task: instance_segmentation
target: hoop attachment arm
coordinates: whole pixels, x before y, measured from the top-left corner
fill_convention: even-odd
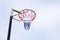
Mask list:
[[[15,20],[21,22],[21,20],[16,20],[18,19],[12,18]]]
[[[20,13],[20,12],[14,9],[11,9],[14,11],[18,13]]]

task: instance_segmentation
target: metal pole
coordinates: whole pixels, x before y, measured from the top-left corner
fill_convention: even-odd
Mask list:
[[[9,26],[8,33],[7,40],[10,40],[11,32],[12,20],[13,16],[10,16]]]
[[[8,31],[7,40],[10,40],[11,32],[12,23],[13,15],[11,15],[10,18],[9,23],[9,27]],[[14,11],[18,13],[20,13],[20,12],[14,9],[11,10]],[[15,16],[16,16],[16,15],[15,14]]]

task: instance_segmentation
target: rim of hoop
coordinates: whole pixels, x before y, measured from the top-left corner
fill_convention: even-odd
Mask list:
[[[25,20],[22,20],[19,15],[21,14],[25,14],[23,13],[20,13],[23,11],[24,12],[25,10],[33,12],[35,15],[35,17],[30,21],[32,21],[36,18],[36,14],[35,11],[34,11],[31,9],[25,9],[21,10],[19,14],[18,13],[19,19],[20,19],[23,21]]]

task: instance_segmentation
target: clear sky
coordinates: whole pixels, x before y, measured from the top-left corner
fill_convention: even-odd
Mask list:
[[[20,11],[22,9],[27,9],[25,8],[32,9],[36,12],[36,19],[31,23],[31,27],[29,31],[26,31],[24,28],[23,22],[20,22],[13,20],[12,28],[11,33],[11,40],[60,40],[60,0],[0,0],[0,40],[7,40],[8,29],[9,23],[9,19],[11,11],[12,8],[16,9]],[[17,16],[16,18],[18,18]]]

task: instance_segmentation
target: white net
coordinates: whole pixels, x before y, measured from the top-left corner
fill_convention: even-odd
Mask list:
[[[29,9],[25,9],[21,11],[20,12],[19,17],[24,23],[24,27],[26,30],[30,29],[30,24],[34,19],[36,16],[36,14],[33,10]]]

